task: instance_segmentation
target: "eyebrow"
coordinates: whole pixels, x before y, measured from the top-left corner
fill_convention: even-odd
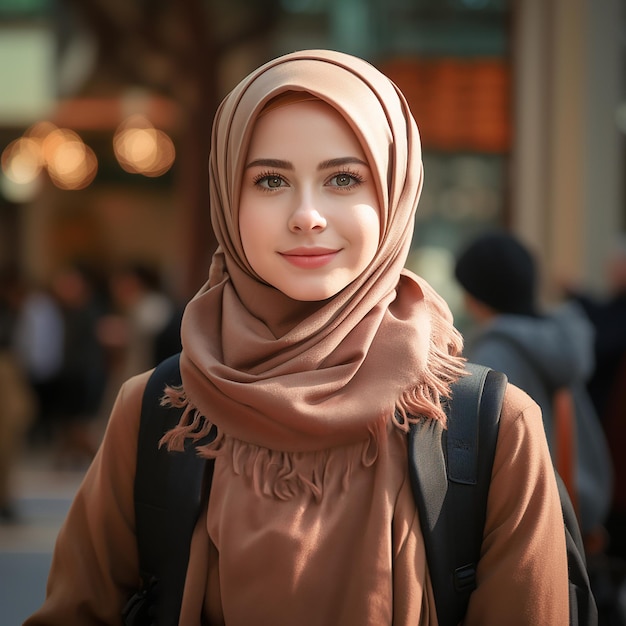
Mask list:
[[[356,157],[348,156],[324,161],[318,165],[318,171],[324,170],[351,164],[359,164],[368,167],[368,163]]]
[[[348,156],[323,161],[319,164],[317,169],[320,171],[351,164],[358,164],[369,167],[368,163],[356,157]],[[259,166],[290,170],[295,169],[292,162],[279,159],[261,158],[252,161],[246,165],[246,169]]]
[[[246,169],[259,166],[275,168],[280,169],[284,169],[293,170],[294,168],[292,163],[288,161],[278,159],[264,158],[260,158],[252,161],[246,165]]]

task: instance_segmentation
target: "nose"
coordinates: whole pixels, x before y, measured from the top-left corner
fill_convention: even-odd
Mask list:
[[[292,212],[289,221],[289,229],[294,232],[323,231],[327,225],[327,220],[310,197],[306,196],[301,198],[298,204]]]

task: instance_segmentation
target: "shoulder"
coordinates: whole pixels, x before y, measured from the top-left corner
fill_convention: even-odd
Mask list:
[[[153,370],[150,370],[130,378],[123,383],[118,392],[111,417],[113,417],[121,412],[127,414],[131,412],[138,415],[140,411],[144,393],[147,383]]]
[[[510,383],[507,385],[502,408],[502,419],[506,422],[514,420],[534,419],[534,415],[541,412],[539,405],[531,398],[529,394],[514,384]]]
[[[513,445],[514,441],[525,440],[535,446],[541,447],[546,441],[541,408],[531,396],[516,385],[509,383],[504,396],[500,421],[500,431],[498,441],[499,446],[506,444]]]
[[[504,479],[506,489],[515,491],[516,486],[529,497],[536,483],[544,481],[548,475],[552,474],[552,463],[540,406],[524,391],[509,382],[505,395],[501,415],[492,480]]]
[[[145,386],[150,374],[147,372],[127,380],[120,388],[109,418],[105,432],[97,454],[87,473],[82,485],[77,495],[77,500],[85,500],[88,504],[85,510],[96,508],[101,511],[104,505],[106,519],[121,518],[125,527],[131,527],[134,522],[133,486],[136,468],[141,408]]]
[[[134,464],[139,433],[141,406],[146,385],[152,371],[148,371],[131,378],[122,384],[119,390],[108,421],[100,452],[105,461],[110,455],[114,455],[120,463],[124,458],[128,467],[125,469],[134,471]]]

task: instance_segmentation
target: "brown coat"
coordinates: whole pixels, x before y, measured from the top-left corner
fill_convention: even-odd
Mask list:
[[[469,626],[534,625],[559,626],[568,624],[567,564],[560,506],[539,410],[536,404],[519,389],[509,386],[505,399],[489,501],[483,552],[478,571],[478,588],[473,594],[465,624]],[[25,626],[86,626],[100,624],[121,624],[120,610],[133,592],[138,579],[137,551],[134,533],[133,486],[140,405],[147,374],[142,374],[124,384],[114,407],[103,444],[78,493],[57,541],[45,602],[39,611],[25,622]],[[208,613],[203,609],[219,591],[214,574],[218,558],[206,531],[206,514],[196,527],[180,623],[186,626],[208,623]],[[425,593],[424,609],[419,615],[394,615],[393,626],[413,624],[437,625],[431,595]],[[407,596],[415,589],[429,588],[429,580],[406,581]],[[342,584],[329,574],[328,584],[335,589]],[[275,594],[277,603],[283,590],[268,589],[268,595]],[[310,624],[320,623],[312,614]],[[427,570],[416,565],[415,572]]]

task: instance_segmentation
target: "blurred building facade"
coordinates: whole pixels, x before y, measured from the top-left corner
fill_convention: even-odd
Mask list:
[[[3,153],[0,193],[0,265],[15,264],[43,282],[65,261],[82,260],[109,266],[134,258],[157,265],[184,300],[206,276],[212,247],[206,193],[206,156],[211,115],[218,101],[248,70],[283,52],[306,47],[330,47],[363,56],[388,73],[405,92],[419,124],[424,145],[425,185],[418,216],[411,266],[425,275],[455,305],[456,294],[450,280],[454,253],[472,234],[496,224],[518,232],[541,256],[551,278],[580,281],[599,292],[604,288],[604,262],[613,238],[625,228],[624,145],[626,95],[624,81],[626,0],[316,0],[143,2],[119,0],[102,3],[91,0],[0,0],[0,149]],[[14,172],[7,171],[15,154],[27,158],[14,144],[21,137],[43,144],[40,121],[69,132],[48,143],[49,151],[69,140],[75,152],[67,149],[59,170],[41,156],[36,176],[17,158]],[[74,183],[62,179],[77,152],[96,159],[96,168]],[[161,157],[146,155],[138,136],[155,144],[162,138]]]

